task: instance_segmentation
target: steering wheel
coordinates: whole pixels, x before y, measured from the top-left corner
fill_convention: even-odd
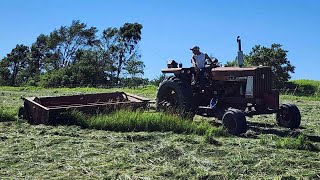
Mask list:
[[[214,63],[211,63],[211,67],[214,68],[221,67],[221,64],[218,62]]]

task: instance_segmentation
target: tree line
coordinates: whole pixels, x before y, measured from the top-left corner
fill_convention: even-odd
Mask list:
[[[133,86],[150,83],[157,85],[166,77],[162,75],[152,80],[142,78],[145,66],[141,58],[139,46],[142,36],[141,37],[142,24],[136,23],[125,23],[120,28],[110,27],[104,29],[100,35],[96,27],[89,27],[78,20],[73,20],[70,26],[62,26],[47,35],[41,34],[37,37],[35,41],[30,47],[19,43],[15,48],[0,61],[0,85],[18,86],[27,85],[49,87],[55,87],[75,85],[76,86],[93,86],[97,85],[112,86],[116,85]],[[295,68],[290,62],[287,57],[287,50],[284,50],[280,44],[272,44],[270,48],[258,45],[254,46],[248,54],[244,55],[244,66],[270,66],[272,70],[275,88],[283,88],[287,86],[287,82],[291,77],[289,73],[294,73]],[[224,66],[237,66],[237,60],[229,61]]]
[[[112,85],[120,85],[124,83],[139,84],[144,83],[148,80],[141,78],[144,73],[145,64],[140,60],[141,56],[138,45],[141,39],[142,24],[136,23],[126,23],[118,28],[110,27],[103,30],[101,34],[97,35],[98,31],[96,27],[89,27],[78,20],[73,20],[70,26],[62,26],[47,35],[41,34],[37,37],[34,43],[29,47],[20,43],[8,54],[0,61],[0,85],[18,86],[23,85],[35,85],[47,87],[51,87],[64,86],[72,84],[83,85],[93,85],[97,84]]]

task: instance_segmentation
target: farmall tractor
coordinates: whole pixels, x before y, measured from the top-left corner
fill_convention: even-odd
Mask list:
[[[183,117],[192,119],[196,114],[201,116],[210,117],[214,117],[222,121],[224,127],[230,134],[238,135],[246,132],[248,128],[246,117],[251,117],[255,115],[268,114],[276,114],[277,125],[293,129],[300,127],[301,117],[299,109],[294,104],[285,104],[279,105],[279,91],[272,89],[272,72],[270,67],[263,66],[253,67],[242,67],[243,63],[243,53],[241,50],[241,41],[239,36],[237,40],[239,49],[237,58],[239,67],[221,67],[216,62],[206,66],[204,74],[205,83],[200,83],[194,78],[198,76],[198,71],[193,67],[184,69],[180,63],[179,65],[173,60],[168,61],[167,68],[161,70],[164,73],[170,73],[174,75],[169,76],[159,85],[156,104],[158,110],[177,114]]]

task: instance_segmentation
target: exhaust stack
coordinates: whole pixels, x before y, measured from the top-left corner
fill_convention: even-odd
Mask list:
[[[238,54],[237,58],[239,67],[243,67],[243,53],[241,49],[241,41],[240,36],[237,37],[238,49]]]

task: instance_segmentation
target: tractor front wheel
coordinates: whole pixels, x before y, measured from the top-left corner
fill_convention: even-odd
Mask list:
[[[243,112],[237,109],[228,109],[224,114],[222,119],[222,123],[227,132],[234,135],[239,135],[246,132],[247,130],[247,124],[245,116]]]
[[[294,129],[299,127],[301,122],[301,115],[299,110],[296,105],[290,104],[282,104],[279,109],[276,115],[276,118],[278,125],[284,127]]]

